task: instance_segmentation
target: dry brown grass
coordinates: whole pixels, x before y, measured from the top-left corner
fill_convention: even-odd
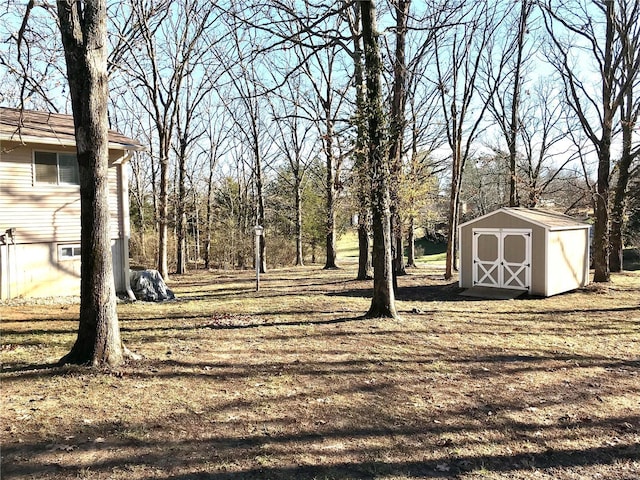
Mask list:
[[[614,276],[612,284],[545,299],[530,298],[508,301],[479,301],[457,296],[457,286],[441,280],[441,271],[421,269],[401,278],[398,304],[402,320],[361,320],[369,305],[370,282],[354,282],[354,268],[331,271],[309,268],[275,270],[262,277],[262,291],[255,293],[252,272],[197,272],[171,280],[180,301],[162,304],[119,304],[122,333],[127,345],[145,358],[113,372],[98,372],[78,367],[55,368],[51,365],[67,352],[75,337],[77,305],[0,306],[2,345],[1,441],[3,479],[242,479],[273,478],[320,479],[407,479],[411,478],[500,479],[640,479],[640,312],[640,272]]]

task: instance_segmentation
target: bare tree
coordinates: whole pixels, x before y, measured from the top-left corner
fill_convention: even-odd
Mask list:
[[[614,118],[628,92],[633,86],[635,76],[629,76],[622,84],[616,81],[623,69],[625,53],[629,51],[620,40],[621,36],[629,34],[629,30],[621,34],[617,29],[617,24],[621,22],[621,14],[632,7],[626,0],[600,0],[589,2],[578,0],[568,3],[546,0],[543,5],[545,24],[553,49],[547,57],[562,78],[565,88],[565,100],[578,118],[587,137],[595,149],[598,157],[597,179],[594,203],[595,217],[593,244],[594,282],[610,282],[609,253],[609,208],[611,161],[611,148],[614,137]],[[584,60],[577,66],[575,59],[575,52],[580,52],[583,58],[588,58],[597,65],[597,74],[601,91],[597,92],[592,88],[593,82],[583,77]],[[638,24],[638,9],[634,7],[635,18],[625,20],[628,29]],[[637,49],[630,63],[636,72],[640,63],[640,56]]]
[[[373,279],[370,246],[370,229],[371,218],[370,207],[371,203],[370,199],[371,195],[370,188],[371,182],[367,148],[366,89],[364,74],[361,17],[360,9],[357,3],[353,3],[352,8],[348,9],[345,13],[351,34],[353,46],[352,55],[354,67],[353,82],[355,90],[355,112],[352,117],[355,125],[356,135],[353,151],[353,177],[352,184],[355,191],[358,211],[358,242],[359,254],[357,280],[368,280]]]
[[[404,171],[400,179],[401,196],[401,219],[407,230],[407,267],[416,267],[415,254],[415,230],[420,217],[424,218],[423,210],[434,201],[432,189],[436,183],[436,176],[444,168],[445,162],[437,161],[429,154],[442,146],[445,142],[444,124],[441,120],[438,84],[432,79],[430,67],[435,61],[434,37],[441,34],[441,30],[449,28],[455,21],[455,15],[461,7],[455,3],[434,1],[426,3],[426,7],[420,14],[412,13],[408,29],[411,34],[407,39],[407,57],[406,102],[408,106],[407,128]]]
[[[129,77],[130,92],[138,104],[150,117],[155,129],[159,167],[157,216],[158,230],[158,248],[157,269],[164,278],[168,278],[169,181],[171,152],[177,121],[179,103],[187,80],[193,71],[194,63],[200,61],[204,52],[210,52],[202,40],[215,21],[215,5],[198,0],[181,0],[175,3],[164,0],[154,0],[147,2],[131,2],[128,20],[119,29],[123,47],[119,48],[117,68]],[[135,24],[137,35],[130,36],[129,23]]]
[[[355,178],[354,183],[356,191],[358,206],[358,239],[359,255],[357,280],[368,280],[373,279],[370,236],[371,228],[371,170],[368,161],[366,120],[364,116],[366,112],[366,97],[361,56],[361,50],[356,50],[355,56],[357,55],[355,76],[357,87],[356,98],[356,113],[357,135],[354,156],[355,160],[354,165]]]
[[[64,59],[64,50],[60,42],[60,35],[55,8],[51,8],[49,4],[32,0],[27,2],[8,0],[0,10],[0,31],[4,39],[0,47],[0,70],[2,70],[0,100],[4,103],[11,103],[22,109],[27,107],[55,111],[64,110],[69,99],[68,84],[59,80],[66,75]]]
[[[212,229],[214,210],[214,172],[219,160],[226,152],[225,147],[229,126],[224,124],[227,119],[224,115],[225,109],[220,106],[216,107],[209,103],[211,99],[207,99],[207,108],[205,108],[206,140],[203,145],[204,153],[207,158],[206,193],[205,233],[204,254],[204,265],[207,269],[211,267],[212,254],[211,250],[212,238]]]
[[[280,155],[286,159],[287,167],[286,171],[292,174],[290,178],[285,176],[281,179],[292,189],[294,197],[294,224],[296,244],[296,256],[295,265],[304,266],[303,237],[303,190],[308,171],[314,156],[310,154],[313,150],[313,143],[310,138],[313,130],[313,123],[304,118],[309,114],[303,111],[304,102],[303,98],[304,94],[301,75],[290,76],[277,96],[278,104],[271,100],[269,102],[274,120],[274,126],[275,132],[271,135]]]
[[[116,366],[124,360],[124,352],[119,330],[109,232],[110,228],[108,174],[108,127],[107,116],[108,94],[107,69],[107,20],[105,0],[83,3],[70,0],[57,0],[57,11],[65,54],[74,120],[79,170],[81,206],[81,300],[78,336],[70,352],[61,359],[60,364],[69,363]]]
[[[616,181],[611,209],[611,223],[609,263],[611,272],[619,272],[623,270],[623,253],[624,249],[623,230],[628,193],[628,187],[634,171],[634,164],[640,156],[640,148],[635,130],[640,110],[640,98],[634,94],[640,85],[640,78],[638,64],[638,59],[640,47],[640,6],[637,1],[621,1],[619,19],[615,24],[620,40],[621,53],[623,58],[618,80],[620,88],[624,88],[626,83],[631,83],[620,104],[620,128],[622,132],[622,149],[620,158],[615,168]],[[637,164],[635,170],[639,170]]]
[[[575,159],[575,155],[566,145],[570,132],[577,128],[575,118],[566,115],[562,103],[550,100],[562,94],[549,78],[541,78],[538,83],[527,89],[520,102],[519,113],[520,122],[518,133],[522,147],[517,156],[516,174],[518,185],[517,190],[520,194],[518,198],[518,204],[531,208],[537,207],[540,201],[549,191],[554,182]],[[510,199],[512,189],[511,180],[513,172],[509,163],[510,187]]]
[[[404,263],[403,233],[399,193],[400,181],[402,171],[404,148],[404,140],[406,124],[405,113],[407,93],[407,70],[405,50],[409,12],[412,0],[394,0],[392,4],[392,9],[395,13],[396,20],[395,31],[395,44],[393,64],[393,79],[390,110],[389,139],[389,155],[391,180],[390,185],[390,200],[391,226],[393,238],[392,243],[394,283],[394,287],[397,287],[397,276],[406,274]]]
[[[176,273],[181,274],[186,273],[188,260],[187,249],[187,225],[186,204],[187,200],[186,185],[187,169],[190,155],[193,151],[195,145],[211,126],[206,124],[208,119],[203,114],[201,107],[204,101],[209,97],[216,86],[215,79],[212,73],[216,71],[216,66],[203,58],[207,50],[211,45],[207,44],[207,48],[202,48],[197,56],[192,59],[189,75],[185,82],[185,88],[177,104],[176,124],[177,144],[176,151],[178,170],[178,188],[176,224],[177,237],[176,246]]]
[[[493,57],[493,48],[487,58],[487,71],[485,76],[487,81],[487,93],[494,92],[487,99],[489,112],[500,129],[507,146],[509,175],[509,206],[517,206],[521,203],[517,191],[518,179],[517,162],[518,152],[517,143],[519,136],[519,131],[523,126],[521,110],[522,94],[522,88],[526,81],[527,63],[533,56],[532,48],[526,44],[526,40],[530,35],[530,20],[533,9],[533,0],[521,0],[519,12],[514,12],[514,19],[505,25],[506,30],[504,34],[505,41],[502,47],[497,51],[497,59]],[[494,75],[502,75],[503,81],[496,85]],[[511,17],[510,11],[505,14]],[[493,65],[497,60],[498,66]]]
[[[343,44],[335,43],[327,43],[313,32],[307,35],[306,42],[313,46],[310,53],[306,53],[306,46],[298,44],[302,56],[308,59],[300,65],[311,85],[314,95],[313,102],[315,113],[315,122],[322,144],[326,167],[326,254],[325,269],[337,268],[336,257],[336,228],[337,198],[340,187],[340,179],[343,157],[340,152],[340,142],[337,124],[341,121],[340,114],[345,105],[349,82],[344,80],[338,70],[340,59],[340,55],[344,50]],[[341,17],[336,16],[331,19],[342,24]]]
[[[341,57],[345,48],[345,39],[349,37],[343,33],[345,25],[343,13],[351,7],[350,2],[315,2],[307,0],[300,2],[285,0],[269,0],[268,5],[257,5],[252,2],[245,3],[235,11],[234,18],[260,39],[254,45],[254,57],[294,47],[298,61],[288,66],[288,70],[282,77],[280,84],[265,90],[271,91],[287,82],[290,76],[302,72],[306,75],[311,91],[306,101],[314,110],[312,121],[316,124],[326,161],[326,259],[325,268],[336,268],[336,222],[337,200],[341,182],[340,174],[344,155],[338,124],[347,121],[339,117],[346,103],[345,96],[348,91],[349,80],[338,69],[341,65]]]
[[[255,31],[243,30],[244,24],[237,19],[237,14],[228,18],[231,41],[226,52],[218,52],[221,64],[233,66],[227,68],[225,77],[232,92],[224,104],[235,125],[236,133],[249,153],[250,160],[248,164],[251,169],[255,191],[255,225],[266,226],[264,185],[265,181],[263,172],[268,152],[271,147],[268,137],[266,117],[264,113],[267,107],[264,96],[265,88],[260,74],[261,66],[254,55],[253,48],[259,42]],[[266,234],[260,235],[259,254],[260,270],[263,274],[266,270]]]
[[[385,116],[382,98],[382,84],[381,80],[382,64],[378,37],[375,0],[360,2],[367,92],[368,141],[368,152],[372,181],[373,258],[374,280],[372,303],[366,317],[384,317],[397,318],[393,285],[390,214],[389,175],[388,154],[385,150]]]
[[[451,169],[445,278],[451,278],[455,265],[455,249],[459,216],[459,197],[463,169],[466,161],[469,157],[475,140],[481,131],[482,122],[487,108],[487,102],[478,99],[478,86],[482,63],[485,59],[485,50],[491,46],[494,33],[504,17],[498,9],[498,4],[491,5],[487,2],[476,2],[464,6],[460,11],[458,23],[446,30],[446,35],[435,37],[435,63],[441,107],[441,114],[445,125],[447,142],[451,150]],[[489,97],[500,82],[504,63],[508,60],[504,57],[494,70],[492,86],[489,90]]]

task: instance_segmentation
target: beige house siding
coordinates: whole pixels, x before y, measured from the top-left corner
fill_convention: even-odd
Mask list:
[[[21,297],[70,296],[80,296],[80,271],[81,265],[79,259],[63,260],[59,258],[59,251],[56,243],[27,243],[29,244],[0,245],[0,299]],[[112,240],[111,245],[114,262],[114,266],[121,264],[122,260],[123,240]],[[127,287],[121,273],[114,267],[115,291],[123,292]]]
[[[61,291],[66,295],[79,295],[80,285],[80,260],[59,261],[56,244],[50,243],[30,243],[28,244],[4,245],[0,246],[0,252],[2,268],[2,283],[3,287],[2,298],[27,297],[37,297],[59,295]]]
[[[58,242],[71,242],[80,240],[80,202],[78,186],[36,184],[34,180],[33,167],[33,151],[75,152],[75,148],[51,148],[51,146],[31,147],[12,145],[2,142],[2,148],[8,153],[2,153],[0,159],[0,229],[15,228],[19,243]],[[109,201],[111,216],[111,239],[118,239],[120,230],[118,212],[120,211],[118,189],[118,168],[113,164],[109,170]],[[112,151],[109,158],[112,163],[120,158],[123,152]]]
[[[32,144],[25,146],[3,140],[0,151],[0,235],[10,228],[15,228],[15,245],[0,245],[0,298],[27,297],[79,294],[80,259],[66,260],[59,259],[59,245],[80,245],[80,203],[79,186],[36,184],[34,176],[33,151],[75,152],[75,147],[70,147]],[[109,185],[110,233],[114,263],[114,277],[117,291],[124,291],[127,287],[128,268],[122,267],[128,264],[128,237],[128,205],[121,204],[128,201],[126,171],[120,163],[127,152],[120,150],[110,150]],[[119,185],[124,185],[124,190],[120,192]]]

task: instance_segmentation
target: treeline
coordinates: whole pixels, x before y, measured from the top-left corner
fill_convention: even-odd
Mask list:
[[[457,223],[502,206],[542,207],[593,219],[596,281],[608,281],[610,269],[620,270],[623,245],[638,229],[638,132],[639,6],[635,0],[493,0],[390,0],[378,2],[373,34],[383,62],[372,74],[360,2],[292,0],[214,2],[201,0],[113,1],[108,5],[110,106],[111,126],[147,144],[148,150],[131,158],[132,251],[140,263],[156,266],[164,276],[198,266],[209,268],[242,268],[252,265],[254,225],[265,226],[260,255],[262,266],[322,262],[328,268],[336,267],[336,235],[351,224],[358,229],[361,250],[359,278],[370,277],[369,240],[376,209],[387,209],[375,199],[381,173],[387,190],[393,269],[399,275],[415,256],[403,257],[406,244],[412,247],[417,226],[444,234],[448,244],[446,274],[450,278],[456,267]],[[8,42],[1,48],[3,104],[69,111],[61,58],[58,35],[47,8],[35,8],[19,42]],[[16,1],[1,13],[2,27],[15,39],[20,25]],[[376,74],[380,83],[380,106],[372,102],[371,90]],[[380,115],[379,129],[370,121]]]

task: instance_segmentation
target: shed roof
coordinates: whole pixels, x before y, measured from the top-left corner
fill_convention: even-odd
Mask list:
[[[570,216],[550,211],[538,209],[533,209],[518,207],[504,207],[464,223],[459,227],[462,227],[497,214],[501,212],[532,223],[551,231],[582,228],[590,228],[589,224],[578,220]]]
[[[13,141],[25,144],[33,143],[63,146],[76,146],[73,116],[64,114],[0,107],[0,141]],[[139,151],[146,150],[144,146],[136,140],[129,138],[114,130],[109,130],[109,148],[119,150],[130,150]]]

